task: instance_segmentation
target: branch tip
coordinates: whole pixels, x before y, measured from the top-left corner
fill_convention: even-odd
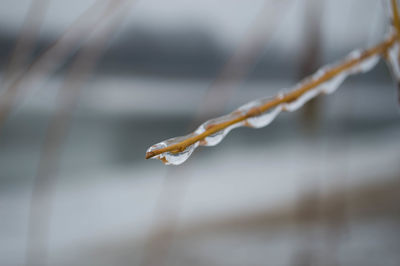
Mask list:
[[[151,151],[150,152],[146,152],[145,159],[149,159],[155,156],[157,154],[153,154],[155,153]]]

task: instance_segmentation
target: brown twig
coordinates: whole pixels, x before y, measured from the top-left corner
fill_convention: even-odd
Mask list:
[[[160,149],[152,150],[147,152],[145,158],[148,159],[166,152],[177,153],[184,151],[189,146],[204,139],[209,136],[230,126],[243,121],[249,118],[257,116],[278,105],[292,102],[297,99],[305,93],[345,71],[371,57],[375,55],[379,55],[384,53],[394,44],[397,39],[398,34],[393,34],[382,42],[375,46],[362,52],[360,56],[356,58],[350,58],[326,71],[323,75],[316,79],[307,78],[300,84],[303,84],[299,88],[288,93],[282,97],[281,95],[276,96],[275,98],[259,107],[255,107],[246,112],[246,113],[228,121],[211,125],[202,133],[194,136],[172,145]]]
[[[391,8],[393,12],[393,23],[395,28],[398,34],[400,31],[400,19],[398,11],[397,0],[391,0]]]
[[[3,86],[8,81],[13,79],[25,66],[31,54],[34,47],[36,41],[39,35],[39,32],[49,5],[50,0],[32,0],[27,14],[24,21],[23,25],[16,43],[14,48],[11,54],[8,65],[4,72],[4,75],[0,84]]]

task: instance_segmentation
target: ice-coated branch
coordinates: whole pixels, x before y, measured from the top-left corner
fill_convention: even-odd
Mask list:
[[[344,81],[347,76],[368,71],[374,67],[382,54],[386,54],[389,49],[397,41],[397,34],[392,34],[381,43],[369,49],[362,51],[357,50],[352,52],[340,62],[336,64],[323,67],[311,76],[305,79],[298,84],[288,93],[281,93],[273,98],[262,99],[251,102],[241,107],[227,115],[207,121],[198,127],[196,131],[188,135],[180,137],[172,138],[154,145],[149,148],[146,153],[146,159],[151,158],[156,158],[161,160],[167,164],[182,164],[198,146],[213,146],[219,143],[228,132],[236,127],[245,126],[257,128],[266,126],[282,111],[294,111],[301,107],[304,103],[322,93],[332,93]]]
[[[191,134],[166,140],[150,147],[146,153],[146,159],[152,158],[161,159],[164,163],[177,165],[184,162],[198,146],[213,146],[217,144],[233,129],[237,127],[246,126],[256,128],[264,127],[271,123],[281,111],[294,111],[298,109],[311,99],[322,93],[328,94],[334,92],[346,78],[350,75],[367,72],[373,68],[379,60],[380,56],[384,56],[393,72],[396,79],[400,81],[400,68],[399,64],[400,52],[400,18],[397,4],[397,0],[390,0],[392,12],[392,20],[394,31],[391,35],[382,42],[372,48],[362,51],[356,50],[351,53],[341,61],[335,64],[322,67],[316,73],[300,82],[289,93],[280,93],[276,97],[256,100],[246,104],[229,114],[224,116],[209,120],[201,125]]]

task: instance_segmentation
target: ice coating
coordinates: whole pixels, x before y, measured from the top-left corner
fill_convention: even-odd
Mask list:
[[[399,66],[400,58],[400,48],[398,43],[395,43],[388,51],[387,58],[387,62],[389,67],[391,71],[392,76],[397,86],[397,94],[399,105],[400,103],[400,64]]]
[[[234,119],[242,115],[244,113],[240,112],[232,112],[230,114],[209,120],[204,123],[198,127],[198,128],[195,132],[196,134],[200,134],[214,125],[229,121]],[[237,123],[222,130],[218,131],[215,133],[208,136],[202,141],[201,140],[200,145],[205,146],[214,146],[218,144],[231,130],[237,127],[241,126],[241,124]]]
[[[390,68],[391,68],[392,74],[396,80],[396,82],[399,82],[400,80],[400,75],[399,56],[400,49],[398,43],[395,43],[388,51],[388,56],[387,60]]]
[[[178,165],[182,163],[188,159],[191,154],[199,144],[199,142],[197,142],[189,146],[184,150],[180,152],[166,152],[158,155],[152,158],[158,159],[162,161],[166,164]],[[170,145],[181,142],[181,141],[193,136],[194,136],[195,132],[188,135],[172,138],[156,144],[150,147],[147,151],[148,152],[162,148],[164,148]]]
[[[305,103],[322,93],[327,94],[333,93],[343,82],[348,76],[369,71],[379,62],[379,55],[372,55],[355,64],[315,87],[306,91],[290,102],[285,102],[277,105],[259,114],[254,111],[250,117],[251,111],[255,109],[260,110],[260,108],[269,102],[276,99],[282,99],[284,94],[280,93],[278,96],[271,98],[258,99],[242,106],[230,114],[209,120],[198,127],[196,131],[188,135],[167,140],[154,145],[146,151],[149,152],[170,146],[200,135],[211,128],[223,123],[237,120],[237,122],[210,134],[188,146],[182,152],[181,150],[165,152],[151,158],[159,159],[168,164],[179,165],[188,159],[194,150],[199,146],[213,146],[218,144],[232,129],[243,126],[258,128],[264,127],[270,124],[278,115],[282,111],[295,111],[302,107]],[[326,66],[320,69],[313,75],[295,86],[289,91],[294,91],[298,90],[308,82],[317,80],[324,76],[327,72],[343,62],[334,65]],[[390,49],[389,58],[397,63],[394,65],[396,73],[396,77],[400,79],[400,70],[397,58],[399,48],[396,43],[396,48]],[[363,52],[359,50],[355,50],[348,55],[344,60],[344,62],[357,59],[362,58]]]
[[[263,113],[259,115],[247,118],[243,124],[243,125],[254,128],[259,128],[264,127],[271,123],[275,118],[282,110],[282,106],[278,104],[278,106],[270,109]],[[255,100],[244,105],[237,109],[245,114],[253,108],[256,108],[265,104],[273,99],[272,97],[267,97],[269,98],[266,98]],[[282,97],[281,95],[277,97]]]
[[[307,102],[313,98],[315,98],[320,92],[317,87],[306,92],[294,101],[291,101],[293,102],[283,104],[283,110],[286,111],[292,112],[297,110],[301,107]]]

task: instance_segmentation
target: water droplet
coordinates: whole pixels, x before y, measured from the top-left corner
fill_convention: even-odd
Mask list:
[[[370,71],[379,61],[380,57],[378,55],[374,55],[374,56],[368,58],[357,64],[353,67],[348,70],[349,71],[343,72],[346,73],[348,75],[354,74],[363,73]]]
[[[261,128],[266,126],[270,124],[282,110],[282,105],[280,105],[267,111],[257,116],[246,119],[247,124],[246,125],[253,128]]]
[[[187,160],[198,145],[199,144],[197,141],[196,143],[191,145],[187,147],[186,148],[184,151],[176,153],[168,152],[161,154],[164,159],[165,157],[165,163],[168,164],[177,165],[181,164]]]
[[[346,78],[348,76],[344,74],[340,74],[330,80],[318,86],[318,91],[319,89],[322,93],[329,94],[330,94],[336,91]]]
[[[203,146],[214,146],[221,142],[226,135],[233,129],[237,127],[239,127],[243,125],[243,123],[236,123],[222,130],[210,135],[205,138],[205,142],[200,144]]]
[[[184,150],[179,152],[165,152],[154,157],[152,158],[154,159],[158,159],[162,161],[166,164],[169,165],[169,164],[178,165],[182,163],[187,160],[191,154],[199,144],[199,142],[197,142],[189,146]],[[195,132],[188,135],[172,138],[156,144],[150,147],[147,151],[148,152],[149,152],[170,146],[176,144],[185,140],[191,137],[195,136]]]
[[[317,87],[306,92],[300,96],[300,97],[293,101],[292,102],[283,104],[283,110],[291,112],[298,110],[301,107],[307,102],[311,99],[317,96],[320,92],[320,91]]]

